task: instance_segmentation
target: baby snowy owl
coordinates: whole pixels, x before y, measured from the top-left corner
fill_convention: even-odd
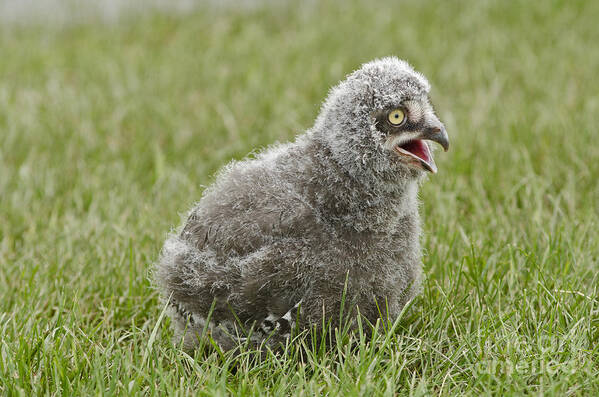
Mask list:
[[[419,290],[421,275],[420,225],[417,199],[419,182],[426,173],[438,171],[432,156],[433,141],[448,149],[448,137],[429,100],[429,84],[424,76],[414,71],[409,64],[393,56],[366,63],[331,90],[312,128],[297,137],[294,142],[274,145],[249,159],[229,164],[220,171],[214,184],[208,187],[180,230],[167,239],[154,273],[169,311],[178,338],[183,336],[185,348],[192,349],[207,333],[225,350],[235,348],[240,341],[273,346],[286,341],[292,328],[321,330],[324,323],[339,325],[341,312],[350,316],[359,313],[374,324],[378,318],[394,319]]]

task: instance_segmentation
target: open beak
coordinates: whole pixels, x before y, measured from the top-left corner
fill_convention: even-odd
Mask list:
[[[437,168],[430,149],[425,140],[436,142],[443,147],[444,151],[448,151],[449,147],[449,139],[446,130],[442,125],[432,127],[426,128],[421,134],[410,140],[394,147],[394,150],[398,152],[401,155],[410,157],[413,161],[413,164],[433,173],[437,173]]]

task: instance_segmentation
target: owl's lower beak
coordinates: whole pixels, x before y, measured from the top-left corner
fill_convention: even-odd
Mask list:
[[[430,172],[435,173],[438,171],[428,144],[423,141],[429,140],[438,143],[443,147],[446,152],[449,148],[449,141],[447,133],[443,126],[428,127],[418,136],[411,140],[400,145],[395,146],[395,149],[400,155],[407,156],[412,160],[413,164]]]

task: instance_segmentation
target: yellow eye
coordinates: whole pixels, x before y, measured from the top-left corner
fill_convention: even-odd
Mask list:
[[[390,111],[388,115],[388,119],[391,124],[394,125],[400,125],[405,119],[405,113],[400,109],[395,109],[391,111]]]

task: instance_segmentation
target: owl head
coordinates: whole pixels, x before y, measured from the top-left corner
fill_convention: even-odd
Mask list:
[[[439,144],[447,151],[449,147],[449,140],[444,126],[435,114],[429,98],[430,85],[424,76],[416,71],[406,62],[393,56],[372,61],[363,65],[332,89],[323,105],[312,132],[319,139],[326,144],[337,161],[352,173],[374,173],[416,178],[427,172],[438,172],[432,155],[434,143]]]

